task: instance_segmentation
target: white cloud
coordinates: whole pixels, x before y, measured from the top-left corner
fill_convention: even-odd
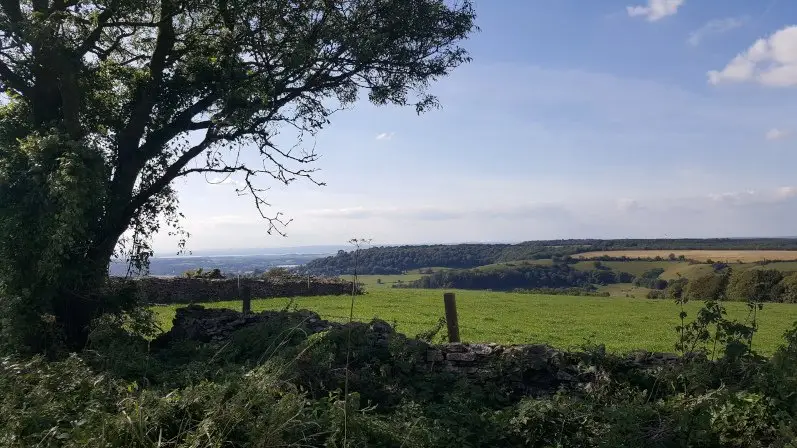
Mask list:
[[[708,197],[712,202],[738,206],[749,205],[772,204],[781,203],[797,196],[797,187],[793,186],[784,186],[773,189],[751,190],[736,192],[729,192],[718,194],[709,194]]]
[[[211,184],[218,185],[233,185],[237,188],[241,188],[245,186],[244,182],[242,182],[235,180],[230,177],[224,177],[226,178],[219,177],[215,177],[207,181]]]
[[[260,224],[264,222],[264,220],[258,219],[251,215],[238,215],[231,214],[227,215],[216,215],[207,217],[196,223],[200,226],[209,226],[213,227],[217,226],[234,225],[245,225]]]
[[[780,87],[797,86],[797,26],[789,26],[776,32],[768,38],[758,40],[743,53],[738,55],[720,71],[713,70],[708,72],[708,79],[711,84],[719,84],[725,82],[756,82],[767,86]]]
[[[376,136],[376,140],[390,140],[394,137],[395,133],[393,132],[385,132],[381,133]]]
[[[639,210],[643,208],[639,201],[632,199],[626,198],[622,198],[617,201],[616,205],[618,210],[622,212],[631,212]]]
[[[714,193],[709,194],[707,197],[713,201],[734,204],[740,204],[759,201],[759,195],[754,189],[741,192],[727,192],[718,194]]]
[[[773,141],[782,139],[790,135],[790,131],[774,128],[772,128],[766,132],[765,137],[768,140]]]
[[[626,10],[629,16],[633,17],[640,16],[644,16],[648,21],[652,22],[657,21],[665,17],[677,14],[677,9],[684,4],[685,0],[648,0],[647,5],[643,6],[639,5],[635,6],[627,6]]]
[[[691,33],[687,41],[690,45],[695,46],[699,45],[702,40],[709,36],[721,34],[742,26],[747,22],[747,18],[731,18],[715,19],[711,20],[701,27]]]
[[[306,215],[331,219],[347,219],[354,220],[375,219],[427,221],[487,219],[535,219],[544,217],[568,215],[567,211],[558,205],[552,204],[518,204],[509,206],[475,207],[428,206],[412,207],[350,207],[334,209],[321,209],[305,211]]]
[[[775,198],[781,200],[788,199],[792,197],[797,196],[797,187],[791,186],[785,186],[778,188],[775,192]]]

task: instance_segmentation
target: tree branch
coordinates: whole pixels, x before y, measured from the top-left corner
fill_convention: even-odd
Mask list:
[[[49,5],[49,0],[31,0],[32,5],[35,12],[40,12],[45,13],[47,10]]]
[[[218,93],[215,92],[203,98],[187,108],[176,116],[171,122],[160,129],[152,133],[141,146],[139,149],[140,155],[146,160],[157,154],[170,140],[181,133],[186,131],[208,129],[212,124],[212,120],[206,120],[199,122],[192,122],[193,117],[209,108],[218,97]]]
[[[94,47],[94,46],[99,40],[102,35],[104,27],[118,7],[118,0],[107,7],[98,17],[98,24],[94,30],[90,33],[80,46],[76,49],[76,56],[81,57]]]
[[[9,87],[24,95],[30,95],[31,88],[27,81],[16,73],[7,65],[4,62],[0,61],[0,79]]]
[[[117,152],[116,169],[111,189],[111,197],[116,201],[127,201],[134,188],[136,179],[141,169],[147,161],[148,157],[142,157],[138,149],[150,118],[161,83],[167,57],[175,42],[175,35],[172,17],[172,0],[161,0],[161,17],[169,19],[160,21],[157,39],[150,63],[150,78],[146,85],[140,88],[138,97],[134,102],[130,119],[118,137],[117,142]],[[122,218],[127,222],[128,218]]]
[[[175,179],[179,176],[184,167],[194,158],[220,139],[209,130],[202,142],[194,146],[185,152],[171,165],[166,169],[162,176],[141,190],[126,206],[123,213],[123,219],[125,223],[129,221],[141,207],[145,205],[150,199],[159,193]]]
[[[87,52],[93,50],[97,56],[101,61],[106,61],[114,51],[116,51],[125,39],[135,36],[135,31],[120,33],[114,40],[112,44],[106,49],[101,48],[96,46],[87,49],[80,54],[83,55]],[[119,64],[123,66],[128,63],[123,62]]]
[[[157,39],[150,63],[150,79],[146,86],[142,88],[139,97],[134,106],[131,118],[122,134],[120,142],[120,153],[127,152],[126,156],[130,157],[137,147],[148,123],[150,114],[155,103],[155,98],[160,87],[167,57],[171,51],[175,42],[175,34],[171,15],[173,6],[170,0],[161,0],[161,18],[168,18],[159,22]]]
[[[7,16],[12,22],[17,23],[21,23],[24,19],[21,11],[20,2],[16,0],[0,0],[0,5]]]

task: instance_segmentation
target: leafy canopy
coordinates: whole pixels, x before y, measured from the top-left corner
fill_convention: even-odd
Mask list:
[[[193,174],[241,176],[243,184],[238,192],[249,196],[272,231],[281,232],[286,220],[278,214],[267,216],[263,185],[255,180],[262,177],[287,184],[298,178],[312,179],[317,153],[299,142],[295,147],[280,147],[273,142],[281,128],[311,136],[325,125],[336,110],[352,105],[363,91],[373,104],[413,105],[420,113],[438,104],[427,87],[470,58],[459,44],[475,29],[473,7],[469,1],[411,0],[0,0],[0,87],[5,93],[0,110],[0,287],[15,297],[52,295],[54,289],[68,290],[73,297],[65,302],[67,308],[104,274],[113,255],[126,257],[141,269],[151,254],[149,238],[164,222],[180,233],[178,201],[170,185],[175,179]]]

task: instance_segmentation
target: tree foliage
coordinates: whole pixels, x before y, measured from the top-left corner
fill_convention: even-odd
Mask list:
[[[526,264],[521,266],[507,267],[496,269],[458,269],[442,270],[407,283],[405,287],[419,288],[491,289],[509,291],[517,289],[564,288],[584,288],[589,289],[596,285],[604,285],[631,281],[633,276],[627,273],[601,269],[588,271],[577,270],[564,262],[551,265],[540,265]]]
[[[177,197],[170,186],[175,179],[191,175],[239,176],[244,184],[237,193],[248,196],[266,221],[268,231],[282,233],[286,218],[266,213],[263,178],[287,184],[299,178],[314,180],[312,164],[318,157],[311,145],[301,144],[301,137],[315,135],[338,109],[355,104],[361,91],[375,104],[411,105],[420,113],[438,104],[427,87],[469,58],[459,43],[474,30],[474,11],[469,0],[452,5],[442,0],[311,0],[300,2],[281,0],[0,0],[0,88],[7,93],[0,115],[0,280],[6,300],[28,309],[35,320],[49,313],[58,327],[69,327],[67,340],[73,348],[83,342],[88,321],[108,302],[96,293],[113,255],[129,259],[135,269],[144,268],[152,251],[148,239],[163,226],[181,235]],[[283,129],[296,131],[296,147],[277,146],[275,136]]]
[[[389,246],[369,248],[361,251],[357,271],[366,274],[397,274],[407,270],[433,267],[470,268],[488,264],[525,260],[552,259],[556,261],[576,261],[570,258],[576,254],[593,251],[628,250],[687,250],[714,249],[757,250],[769,249],[792,250],[797,249],[797,239],[764,238],[760,239],[623,239],[613,240],[579,239],[532,241],[515,244],[478,244]],[[303,269],[313,274],[328,275],[347,275],[353,272],[353,255],[341,250],[337,255],[314,260],[306,264]],[[602,255],[593,259],[597,261],[628,261],[645,258],[632,258],[625,256]],[[668,261],[685,261],[685,257],[681,256]]]
[[[727,295],[730,300],[743,301],[751,300],[757,302],[773,302],[780,301],[782,290],[780,283],[783,279],[783,273],[777,270],[771,269],[749,269],[734,271],[729,280]]]
[[[780,284],[781,289],[782,293],[781,297],[781,301],[789,303],[797,303],[797,273],[793,273],[784,277]]]

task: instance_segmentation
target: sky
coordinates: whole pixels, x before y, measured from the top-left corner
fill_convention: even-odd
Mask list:
[[[373,244],[499,242],[568,238],[631,238],[797,236],[797,2],[788,0],[476,0],[478,32],[463,44],[474,60],[431,86],[443,106],[419,116],[410,108],[372,106],[364,101],[332,116],[331,125],[302,143],[320,154],[315,178],[326,186],[299,180],[288,186],[265,183],[271,213],[281,212],[292,221],[283,229],[287,236],[269,235],[250,198],[237,196],[235,186],[239,179],[190,178],[176,182],[190,250],[342,244],[352,238],[372,239]],[[176,252],[176,240],[163,233],[154,239],[157,256]],[[296,136],[285,130],[282,143],[292,147]]]

